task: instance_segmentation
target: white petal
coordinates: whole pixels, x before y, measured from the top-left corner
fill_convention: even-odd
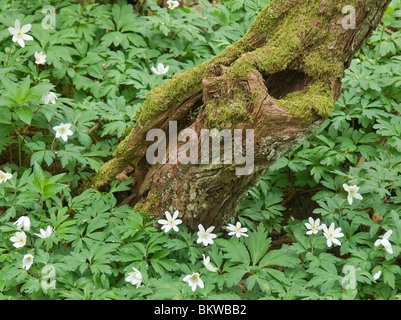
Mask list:
[[[344,183],[343,186],[344,190],[348,192],[349,190],[349,185],[348,185]]]
[[[390,239],[388,238],[392,235],[393,231],[392,230],[388,230],[383,236],[383,239]]]
[[[373,276],[373,278],[375,281],[379,279],[381,275],[382,271],[381,273],[381,270],[377,271]]]
[[[29,31],[31,28],[32,27],[31,24],[27,24],[25,25],[21,28],[21,32],[24,33],[30,32]]]
[[[362,195],[361,195],[358,193],[354,195],[354,198],[360,200],[362,200],[363,199]]]
[[[168,221],[164,219],[162,219],[158,220],[159,225],[160,224],[164,224],[162,225],[168,224]]]
[[[25,34],[23,34],[22,37],[23,40],[29,41],[33,40],[33,37],[29,35]]]
[[[20,30],[20,23],[19,19],[17,19],[16,18],[14,27],[16,30]]]
[[[332,241],[329,239],[327,239],[327,246],[330,247],[332,246]]]
[[[174,210],[173,216],[173,220],[176,220],[179,214],[179,212],[177,209],[175,212]]]
[[[390,254],[393,254],[393,250],[391,244],[384,246],[385,250]]]
[[[165,212],[166,220],[168,220],[172,219],[171,214],[167,211]]]
[[[379,239],[375,241],[374,246],[378,246],[381,245],[382,241],[383,240]]]
[[[341,246],[341,242],[337,239],[336,238],[332,238],[331,240],[333,243],[338,245]]]
[[[347,198],[349,205],[352,205],[353,201],[353,197],[350,195],[349,194]]]
[[[202,224],[199,224],[198,226],[199,232],[205,232],[205,230]]]
[[[206,231],[206,233],[211,233],[215,228],[216,227],[213,226],[209,227]]]
[[[22,38],[18,38],[17,43],[18,41],[18,43],[23,49],[25,46],[25,44],[23,39]]]
[[[198,282],[198,286],[203,289],[204,287],[204,283],[199,277]]]
[[[385,247],[391,245],[389,241],[387,239],[383,238],[381,241],[381,244]]]

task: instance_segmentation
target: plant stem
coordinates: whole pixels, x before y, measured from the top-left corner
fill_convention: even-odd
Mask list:
[[[18,162],[20,169],[22,165],[22,141],[20,133],[20,129],[18,128],[17,127],[18,144]]]

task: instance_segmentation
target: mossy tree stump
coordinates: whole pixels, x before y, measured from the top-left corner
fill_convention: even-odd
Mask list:
[[[163,215],[165,210],[179,210],[185,222],[193,229],[201,222],[206,226],[219,225],[226,219],[234,214],[235,207],[249,188],[257,182],[263,172],[280,157],[302,142],[307,135],[318,129],[323,119],[331,114],[335,100],[339,97],[342,74],[353,57],[377,26],[391,0],[272,0],[270,4],[260,15],[245,36],[221,54],[195,68],[178,75],[153,90],[147,97],[137,118],[137,124],[115,151],[114,158],[104,165],[90,183],[91,187],[99,189],[106,186],[122,172],[130,172],[135,179],[129,203],[137,210],[145,212],[153,218],[158,218]],[[146,141],[146,134],[150,129],[159,128],[167,133],[170,121],[177,121],[179,130],[190,127],[200,135],[200,129],[254,129],[254,172],[249,175],[237,176],[235,172],[236,165],[204,165],[162,164],[150,165],[146,160],[146,151],[153,142]],[[341,10],[349,4],[355,8],[355,29],[342,28],[346,16]]]

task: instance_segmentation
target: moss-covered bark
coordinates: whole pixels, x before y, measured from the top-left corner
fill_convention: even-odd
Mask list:
[[[270,6],[264,10],[244,37],[224,52],[196,68],[175,76],[149,94],[137,118],[137,125],[117,149],[112,160],[104,165],[91,182],[91,187],[100,188],[106,185],[129,166],[133,167],[135,180],[132,190],[135,209],[144,211],[153,217],[159,217],[166,210],[178,209],[189,225],[193,227],[198,223],[219,224],[226,218],[234,213],[234,208],[243,195],[258,179],[265,169],[279,157],[301,142],[307,134],[317,129],[322,120],[332,112],[335,99],[339,96],[341,79],[354,54],[361,46],[379,22],[390,0],[272,0]],[[190,128],[200,134],[201,129],[253,129],[255,137],[255,169],[252,174],[238,177],[235,173],[236,165],[201,165],[159,164],[151,166],[145,161],[146,150],[153,142],[146,142],[146,134],[150,129],[159,128],[167,132],[170,121],[178,121],[179,129]],[[344,17],[341,9],[347,5],[354,5],[356,9],[356,29],[343,29],[341,22]],[[197,110],[196,117],[190,116]]]

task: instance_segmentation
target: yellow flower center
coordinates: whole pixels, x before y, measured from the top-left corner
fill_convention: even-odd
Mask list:
[[[22,31],[20,30],[18,31],[17,32],[17,36],[20,37],[23,35]]]

